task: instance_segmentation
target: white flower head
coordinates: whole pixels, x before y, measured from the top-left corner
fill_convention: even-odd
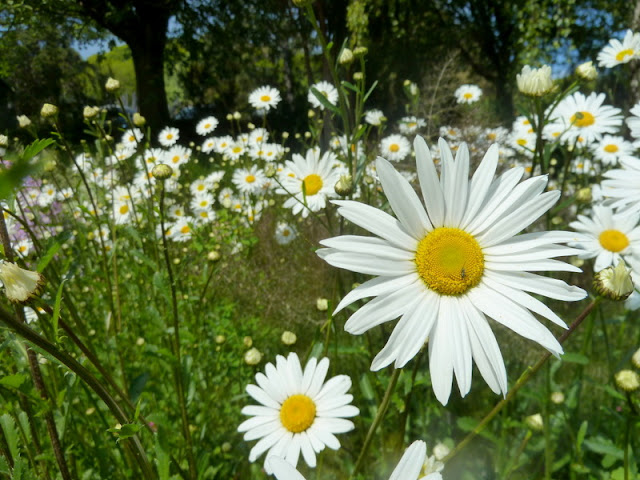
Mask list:
[[[640,55],[640,33],[635,33],[628,29],[622,42],[617,39],[611,39],[608,45],[603,48],[599,53],[597,58],[599,66],[609,68],[625,63],[627,63],[634,59],[637,59]]]
[[[269,86],[262,86],[252,92],[249,96],[249,103],[257,110],[266,112],[272,108],[275,108],[282,99],[278,90]]]
[[[516,75],[518,88],[522,94],[530,96],[542,96],[552,91],[554,87],[551,77],[551,68],[549,65],[545,65],[539,68],[533,68],[526,64],[522,69],[521,73]]]
[[[545,192],[547,176],[532,177],[519,184],[525,169],[518,167],[508,170],[497,179],[498,147],[493,145],[469,180],[470,158],[465,143],[458,148],[455,160],[447,143],[440,139],[441,171],[439,175],[425,141],[419,135],[414,141],[417,169],[424,205],[406,179],[387,161],[378,157],[376,169],[386,197],[397,219],[373,207],[353,201],[335,201],[339,214],[354,224],[374,233],[377,237],[347,235],[320,241],[326,248],[318,250],[319,256],[333,266],[377,277],[362,284],[342,299],[334,314],[361,298],[376,297],[353,314],[345,324],[345,331],[359,335],[380,324],[400,317],[387,343],[374,359],[371,368],[376,371],[393,363],[401,369],[428,343],[431,380],[436,398],[445,405],[450,396],[454,374],[462,397],[471,389],[472,365],[474,360],[482,376],[494,392],[504,394],[507,389],[506,369],[497,341],[487,320],[487,316],[524,337],[535,341],[555,355],[562,353],[562,348],[552,333],[534,316],[532,311],[565,328],[567,324],[527,291],[566,301],[577,301],[587,293],[560,280],[531,273],[543,270],[580,272],[578,268],[552,258],[576,254],[580,251],[560,244],[576,240],[576,233],[555,231],[518,234],[551,208],[560,196],[559,190]]]
[[[318,108],[324,110],[324,106],[313,92],[311,89],[315,89],[319,94],[324,96],[328,102],[332,105],[336,105],[338,100],[338,92],[336,88],[330,83],[326,81],[322,81],[312,85],[308,93],[308,100],[314,108]]]
[[[14,263],[4,261],[0,261],[0,282],[3,284],[7,298],[12,302],[19,303],[25,302],[38,294],[44,283],[44,278],[40,273],[20,268]]]
[[[457,103],[471,104],[477,102],[482,95],[482,90],[476,85],[470,84],[466,84],[459,87],[454,93]]]

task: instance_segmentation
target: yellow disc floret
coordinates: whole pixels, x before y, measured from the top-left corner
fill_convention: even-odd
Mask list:
[[[280,409],[280,419],[283,426],[289,431],[295,433],[300,433],[308,429],[314,422],[316,415],[316,406],[312,399],[303,394],[297,394],[291,396],[285,400]]]
[[[595,117],[590,112],[584,111],[579,111],[574,114],[571,118],[572,124],[578,127],[585,127],[593,125],[595,122]]]
[[[303,180],[305,195],[310,196],[317,194],[323,186],[323,182],[321,177],[316,174],[311,174],[306,176]]]
[[[613,144],[608,144],[603,148],[605,152],[610,153],[616,153],[619,149],[617,145]]]
[[[625,249],[629,244],[629,240],[625,234],[619,231],[614,229],[610,229],[602,232],[599,237],[599,241],[603,248],[612,252],[619,252]]]
[[[634,50],[629,48],[630,49],[624,49],[617,53],[615,57],[617,61],[622,62],[627,58],[625,57],[630,57],[634,55]]]
[[[415,259],[418,274],[430,289],[442,295],[459,295],[465,293],[479,283],[484,271],[484,256],[480,246],[473,236],[462,230],[455,228],[442,227],[434,230],[428,234],[419,242]]]

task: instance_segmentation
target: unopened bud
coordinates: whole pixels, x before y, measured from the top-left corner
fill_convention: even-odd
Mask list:
[[[589,81],[595,80],[598,74],[596,69],[592,61],[588,61],[578,66],[575,71],[578,76],[583,79]]]
[[[618,301],[624,300],[630,296],[634,289],[633,283],[630,275],[631,270],[626,267],[624,262],[621,259],[615,267],[611,266],[606,268],[595,274],[593,283],[596,291],[602,296],[611,300]]]
[[[160,180],[164,180],[170,178],[173,173],[173,169],[169,165],[163,164],[157,164],[152,170],[152,175],[156,178]]]
[[[550,398],[552,403],[559,405],[560,404],[564,403],[565,399],[564,393],[557,391],[551,394]]]
[[[284,331],[281,336],[281,342],[285,345],[289,346],[295,344],[297,340],[297,338],[296,334],[290,331]]]
[[[339,59],[338,58],[339,63],[344,65],[352,63],[354,59],[354,56],[353,51],[348,48],[344,48],[340,54]]]
[[[353,190],[353,184],[351,175],[346,174],[341,176],[336,183],[334,187],[335,192],[340,196],[345,197],[351,194]]]
[[[20,128],[25,128],[29,127],[32,123],[30,119],[25,115],[19,115],[15,118],[17,118],[18,124]]]
[[[537,414],[531,415],[525,418],[525,422],[528,427],[532,430],[537,431],[542,431],[544,427],[544,423],[541,414]]]
[[[58,114],[59,108],[56,106],[52,104],[46,103],[42,106],[41,112],[40,113],[43,118],[48,118],[53,117]]]
[[[367,47],[359,46],[360,47],[356,47],[353,51],[354,56],[358,57],[366,55],[368,52],[368,51]]]
[[[325,298],[318,298],[316,302],[316,306],[319,311],[327,311],[328,309],[328,300]]]
[[[253,343],[253,341],[251,337],[249,336],[245,336],[243,339],[243,343],[245,347],[249,348],[252,347]]]
[[[99,114],[100,110],[100,108],[95,106],[85,106],[83,110],[83,117],[86,119],[91,119],[95,117]]]
[[[112,93],[117,91],[120,87],[120,82],[117,80],[113,78],[109,77],[105,84],[105,87],[106,91]]]
[[[640,369],[640,349],[638,349],[633,355],[631,359],[631,361],[634,367]]]
[[[363,79],[364,77],[363,73],[361,72],[355,72],[353,75],[353,79],[357,81],[359,81]]]
[[[221,256],[219,252],[215,250],[211,251],[210,251],[207,256],[208,260],[212,261],[216,261],[220,259]]]
[[[615,381],[617,386],[623,390],[627,392],[632,392],[640,388],[640,378],[638,374],[634,371],[630,370],[621,370],[615,374]]]
[[[258,349],[254,347],[247,351],[244,356],[244,360],[246,364],[251,365],[256,365],[260,362],[262,358],[262,354],[261,353]]]
[[[146,118],[139,113],[137,111],[133,116],[133,122],[135,126],[139,127],[143,127],[146,123]]]

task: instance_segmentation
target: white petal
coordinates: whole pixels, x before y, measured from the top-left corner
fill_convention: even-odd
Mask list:
[[[363,253],[343,252],[332,249],[322,249],[317,252],[322,253],[322,258],[328,263],[333,266],[364,274],[388,276],[398,276],[410,273],[416,271],[416,263],[412,260],[391,260],[379,258],[373,255]],[[327,252],[322,252],[323,250],[330,250]]]
[[[330,362],[328,358],[324,357],[318,364],[315,371],[313,378],[309,387],[306,393],[310,398],[315,398],[315,397],[321,389],[327,374]]]
[[[494,178],[498,162],[499,156],[498,146],[495,144],[489,148],[475,172],[471,181],[469,193],[469,198],[474,201],[468,202],[466,211],[460,226],[465,231],[469,223],[476,215],[482,206],[485,200],[491,184]]]
[[[471,290],[467,294],[475,307],[498,322],[524,337],[535,341],[555,355],[563,353],[562,347],[548,329],[547,329],[528,311],[519,306],[504,296],[489,287],[485,284],[481,283],[479,286]]]
[[[413,303],[419,299],[421,294],[425,289],[420,279],[409,286],[384,296],[379,296],[370,301],[351,316],[345,324],[344,329],[351,334],[358,335],[384,322],[392,320],[402,315]]]
[[[415,251],[404,250],[391,245],[385,240],[375,237],[371,237],[351,235],[345,235],[319,241],[321,245],[345,252],[364,253],[389,260],[408,260],[413,261],[415,258]]]
[[[414,142],[414,147],[416,155],[416,165],[422,194],[428,215],[433,225],[440,226],[444,223],[444,218],[445,208],[444,197],[434,162],[433,161],[428,147],[424,139],[420,136],[416,136]]]
[[[353,223],[388,241],[398,247],[408,250],[415,250],[417,242],[404,228],[398,220],[378,209],[365,204],[353,201],[340,201],[336,200],[331,202],[339,206],[338,213]]]
[[[312,468],[316,467],[316,457],[311,438],[308,434],[308,430],[300,433],[301,439],[301,449],[303,457],[308,466]]]
[[[416,480],[422,469],[426,456],[426,445],[424,441],[415,441],[407,449],[396,467],[389,478],[389,480]]]
[[[459,313],[461,309],[460,304],[469,301],[465,298],[450,297],[449,300],[451,304],[450,308],[453,313],[449,318],[451,325],[450,331],[453,335],[451,342],[454,346],[453,353],[453,366],[460,393],[462,397],[466,396],[471,387],[472,373],[472,354],[465,316]]]
[[[268,462],[271,469],[277,480],[306,480],[294,467],[281,457],[270,456]]]
[[[274,446],[278,441],[288,433],[284,428],[278,430],[263,438],[251,449],[249,457],[249,461],[253,462],[259,457],[267,450]]]
[[[332,315],[334,315],[340,311],[345,307],[356,301],[364,298],[388,294],[395,290],[399,290],[418,280],[417,274],[413,273],[408,275],[392,277],[388,277],[382,276],[371,279],[360,285],[346,295],[337,306]]]
[[[502,263],[509,262],[515,263],[556,257],[577,255],[583,252],[583,250],[573,248],[554,244],[540,247],[535,247],[528,250],[512,254],[504,254],[492,255],[485,252],[485,261]]]
[[[323,417],[317,417],[314,422],[315,426],[317,423],[317,428],[333,433],[344,433],[350,431],[354,429],[354,425],[352,421],[345,419],[341,418]]]
[[[418,197],[407,180],[394,169],[389,162],[378,156],[376,163],[376,170],[378,174],[385,194],[392,208],[398,219],[404,226],[406,230],[417,240],[421,240],[427,232],[432,230],[433,228],[421,203]]]
[[[249,441],[253,440],[267,436],[276,431],[281,429],[282,425],[279,418],[277,419],[269,419],[270,421],[266,423],[261,425],[255,426],[247,431],[244,435],[244,440]],[[245,424],[248,422],[244,422]]]
[[[270,397],[265,391],[258,387],[252,384],[247,384],[246,389],[247,393],[253,397],[257,401],[263,405],[279,410],[280,406],[277,401]]]
[[[454,167],[451,171],[452,175],[451,184],[451,191],[445,190],[446,209],[445,226],[458,228],[462,221],[466,209],[469,180],[469,153],[466,143],[462,143],[459,147],[456,156]]]
[[[546,231],[542,232],[527,233],[515,236],[499,244],[489,247],[482,248],[485,255],[509,255],[547,245],[557,243],[564,243],[581,241],[585,238],[578,233],[561,231]]]
[[[508,271],[496,272],[485,270],[484,275],[504,284],[529,292],[542,295],[554,299],[565,301],[577,301],[587,297],[587,292],[578,287],[569,285],[564,281],[527,272],[506,272]]]
[[[517,263],[512,262],[508,263],[501,263],[486,261],[485,264],[485,271],[489,270],[494,271],[564,271],[580,273],[583,271],[580,268],[570,264],[556,260],[548,259],[550,260],[538,260],[528,262],[524,261]]]
[[[429,364],[432,386],[436,397],[443,405],[447,404],[451,392],[453,376],[453,348],[455,348],[450,342],[452,335],[450,331],[450,323],[449,318],[443,315],[445,309],[449,314],[448,307],[448,302],[441,302],[437,320],[432,330],[432,334],[429,339]]]

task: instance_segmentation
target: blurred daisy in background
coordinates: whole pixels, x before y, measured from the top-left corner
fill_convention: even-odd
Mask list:
[[[608,45],[603,48],[599,53],[597,57],[598,65],[602,67],[611,68],[621,64],[630,62],[631,60],[636,59],[640,56],[640,35],[628,29],[622,42],[617,39],[611,39]]]
[[[601,161],[605,165],[609,165],[616,164],[621,157],[630,156],[635,149],[633,145],[620,136],[604,135],[602,139],[599,142],[592,144],[592,151],[596,159]]]
[[[390,161],[396,162],[401,161],[411,152],[411,148],[409,140],[402,135],[396,134],[392,134],[382,139],[379,146],[381,156]]]
[[[640,213],[636,212],[616,213],[609,207],[595,204],[592,216],[578,215],[578,220],[569,223],[570,227],[583,234],[584,239],[570,244],[584,250],[577,257],[584,259],[595,258],[594,271],[597,272],[609,266],[614,266],[622,259],[628,265],[632,260],[628,257],[635,257],[640,262],[640,228],[638,224]]]
[[[414,116],[410,116],[404,117],[399,121],[399,129],[401,133],[406,134],[412,134],[417,132],[422,127],[426,126],[426,122],[424,119],[418,118]]]
[[[482,90],[476,85],[470,84],[466,84],[459,87],[454,93],[457,103],[461,104],[463,103],[467,104],[471,104],[477,102],[482,95]]]
[[[323,95],[331,105],[336,105],[338,100],[338,92],[336,88],[330,83],[326,81],[322,81],[312,85],[308,93],[308,100],[314,108],[318,108],[324,110],[324,106],[313,92],[311,89],[317,90],[319,94]]]
[[[258,193],[261,189],[262,185],[266,179],[264,172],[255,165],[254,165],[247,169],[241,168],[236,170],[233,175],[232,181],[240,193],[253,194]]]
[[[335,434],[348,432],[354,428],[354,424],[346,418],[358,415],[360,410],[350,404],[354,397],[346,392],[351,388],[351,379],[345,375],[338,375],[325,382],[329,366],[329,358],[324,358],[319,361],[315,358],[311,358],[303,371],[298,356],[294,353],[290,353],[287,358],[277,355],[275,367],[271,362],[266,365],[264,374],[260,372],[255,375],[257,385],[249,384],[246,388],[246,392],[261,405],[249,405],[242,409],[242,414],[252,416],[238,427],[238,431],[244,434],[244,441],[259,440],[250,452],[249,461],[253,462],[268,450],[264,464],[267,473],[272,474],[269,458],[275,455],[283,458],[295,468],[301,453],[306,463],[313,469],[316,465],[316,454],[328,447],[334,450],[340,449],[340,443]]]
[[[417,136],[414,143],[418,175],[426,210],[412,186],[385,160],[379,157],[376,163],[379,179],[390,206],[397,218],[373,207],[353,201],[335,201],[339,214],[354,224],[374,233],[377,237],[346,235],[323,240],[318,255],[333,266],[377,277],[362,284],[345,296],[334,313],[363,298],[376,297],[353,314],[345,324],[345,330],[353,334],[361,334],[380,324],[401,317],[384,347],[373,360],[371,370],[378,370],[394,363],[400,369],[415,356],[428,340],[431,381],[436,398],[445,405],[449,400],[454,373],[462,397],[470,391],[473,359],[483,377],[494,392],[505,394],[507,390],[506,370],[498,344],[487,320],[487,316],[522,336],[538,343],[557,356],[563,351],[555,337],[532,313],[537,314],[565,328],[566,324],[542,302],[526,292],[566,301],[576,301],[585,297],[585,292],[560,280],[532,273],[545,270],[581,272],[578,268],[552,258],[577,254],[580,250],[559,244],[579,239],[575,233],[556,231],[519,234],[553,206],[561,195],[559,191],[544,192],[547,176],[531,177],[519,184],[525,170],[519,167],[508,170],[497,179],[498,149],[494,144],[488,151],[469,181],[469,155],[465,143],[458,150],[455,162],[448,144],[441,138],[442,173],[439,177],[425,141]]]
[[[365,122],[373,126],[380,126],[386,118],[385,118],[384,114],[381,110],[377,109],[371,109],[373,110],[368,110],[365,114],[364,118]]]
[[[215,117],[209,116],[199,121],[196,127],[196,133],[203,136],[209,134],[215,130],[219,122]]]
[[[172,127],[166,127],[158,134],[158,140],[161,145],[165,147],[171,147],[176,143],[179,138],[179,129]]]
[[[280,94],[278,90],[270,86],[262,86],[252,92],[249,96],[249,103],[257,110],[266,112],[271,109],[276,107],[281,100]]]
[[[287,223],[283,222],[279,222],[276,227],[275,234],[275,238],[277,243],[281,245],[286,245],[290,243],[297,237],[297,233],[295,229]]]

